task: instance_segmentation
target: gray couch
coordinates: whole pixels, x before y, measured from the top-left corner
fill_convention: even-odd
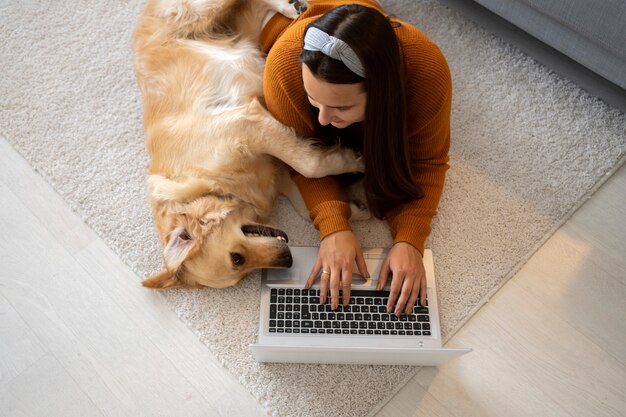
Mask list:
[[[626,112],[626,0],[439,0],[445,4],[457,8],[472,18],[521,48],[548,66],[568,77],[583,87]],[[561,59],[554,55],[562,55]]]

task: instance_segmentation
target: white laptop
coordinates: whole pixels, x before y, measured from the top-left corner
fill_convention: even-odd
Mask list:
[[[251,345],[253,356],[259,362],[345,364],[404,365],[435,366],[471,351],[471,349],[442,348],[432,251],[425,250],[424,261],[427,277],[427,302],[425,306],[416,305],[412,314],[404,314],[399,317],[385,312],[389,288],[379,291],[375,291],[378,275],[387,250],[378,248],[366,249],[364,253],[368,271],[373,279],[366,282],[358,273],[355,265],[350,303],[347,307],[340,305],[334,312],[330,308],[330,295],[324,305],[319,304],[319,281],[309,290],[303,288],[316,260],[318,247],[290,247],[294,261],[290,269],[267,269],[262,272],[260,319],[257,343]]]

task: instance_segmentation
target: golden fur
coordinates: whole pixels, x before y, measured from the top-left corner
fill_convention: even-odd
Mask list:
[[[234,285],[254,270],[261,268],[289,267],[292,261],[285,232],[269,226],[275,202],[282,185],[289,186],[285,163],[306,176],[315,177],[362,170],[362,163],[353,152],[337,148],[321,149],[309,141],[296,137],[293,131],[276,121],[261,103],[264,58],[258,48],[258,38],[263,18],[270,9],[295,18],[305,4],[297,0],[293,5],[287,0],[149,0],[134,32],[133,47],[137,79],[144,101],[144,123],[151,162],[148,180],[148,193],[156,228],[163,246],[164,271],[142,282],[145,286],[155,288],[186,286],[224,287]]]

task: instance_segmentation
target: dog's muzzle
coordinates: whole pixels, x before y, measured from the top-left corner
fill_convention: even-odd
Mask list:
[[[284,231],[267,226],[263,225],[244,225],[241,229],[244,234],[248,237],[273,237],[277,239],[286,243],[288,242],[288,236]]]

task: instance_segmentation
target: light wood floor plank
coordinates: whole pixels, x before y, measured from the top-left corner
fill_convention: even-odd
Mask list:
[[[528,375],[545,393],[573,416],[620,416],[626,408],[626,368],[594,342],[549,310],[514,281],[508,290],[498,294],[497,308],[486,308],[485,312],[493,323],[506,332],[496,339],[491,341],[490,345],[501,348],[516,366],[516,375]]]
[[[456,417],[449,410],[446,405],[437,399],[426,390],[413,378],[394,396],[393,403],[393,407],[388,406],[383,408],[377,415],[377,417],[398,417],[396,416],[415,417],[425,416],[432,417]]]
[[[7,416],[39,417],[43,416],[52,417],[58,416],[69,417],[103,417],[102,413],[56,359],[52,354],[47,354],[29,368],[13,381],[11,385],[0,389],[0,410]]]
[[[4,297],[0,295],[0,388],[12,380],[47,353],[46,349],[40,342],[30,328],[8,302]]]
[[[564,231],[558,231],[523,268],[515,279],[515,283],[525,290],[531,297],[546,306],[551,314],[557,315],[575,329],[600,346],[622,364],[626,366],[626,285],[611,270],[607,270],[604,265],[595,261],[593,257],[594,249],[588,246],[584,246]]]
[[[575,213],[572,219],[565,224],[561,230],[579,242],[581,251],[588,251],[587,256],[607,269],[616,271],[613,276],[626,285],[626,175],[626,164],[619,169],[601,189]]]

